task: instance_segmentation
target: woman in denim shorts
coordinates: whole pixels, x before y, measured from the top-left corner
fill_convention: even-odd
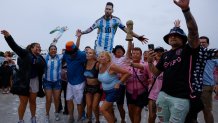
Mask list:
[[[113,108],[113,102],[116,102],[119,95],[119,89],[121,84],[125,84],[124,83],[130,75],[130,73],[126,70],[119,67],[112,63],[110,53],[104,51],[99,54],[99,64],[100,62],[99,69],[98,80],[102,83],[103,91],[105,92],[106,96],[106,100],[105,100],[100,108],[100,109],[108,123],[114,123],[115,121],[114,114],[112,110]],[[121,74],[120,80],[119,78],[118,80],[118,75],[116,74]]]
[[[43,82],[43,87],[46,93],[46,110],[45,123],[49,123],[49,113],[51,105],[52,100],[52,96],[54,98],[55,114],[55,119],[56,121],[60,120],[60,118],[58,114],[58,108],[60,101],[59,102],[60,97],[61,85],[61,60],[60,56],[57,55],[57,47],[54,45],[50,45],[49,49],[49,53],[45,56],[46,66],[45,77],[44,75]]]

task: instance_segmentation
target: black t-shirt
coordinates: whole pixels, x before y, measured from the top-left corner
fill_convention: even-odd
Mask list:
[[[191,63],[189,62],[194,60],[192,59],[197,57],[195,56],[199,53],[195,51],[198,49],[193,49],[187,44],[188,45],[184,45],[184,46],[174,50],[171,50],[163,54],[160,60],[156,66],[158,70],[163,71],[163,82],[161,91],[162,91],[174,97],[183,98],[189,98],[189,97],[191,90],[191,84],[192,66],[192,62]]]

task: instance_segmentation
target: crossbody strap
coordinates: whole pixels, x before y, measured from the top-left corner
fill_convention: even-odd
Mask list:
[[[136,76],[136,77],[141,84],[142,84],[145,89],[147,89],[147,88],[146,84],[145,86],[142,80],[140,80],[137,74],[135,69],[134,68],[133,66],[133,70]],[[152,85],[150,89],[148,89],[148,94],[150,94],[150,92],[152,89],[156,81],[157,77],[154,77],[154,83],[153,81]]]

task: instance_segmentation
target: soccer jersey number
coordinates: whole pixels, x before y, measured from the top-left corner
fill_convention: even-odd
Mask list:
[[[105,33],[111,33],[111,27],[105,27]]]

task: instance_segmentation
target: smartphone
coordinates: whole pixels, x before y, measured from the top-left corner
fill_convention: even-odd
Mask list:
[[[148,44],[148,50],[154,50],[154,44]]]

